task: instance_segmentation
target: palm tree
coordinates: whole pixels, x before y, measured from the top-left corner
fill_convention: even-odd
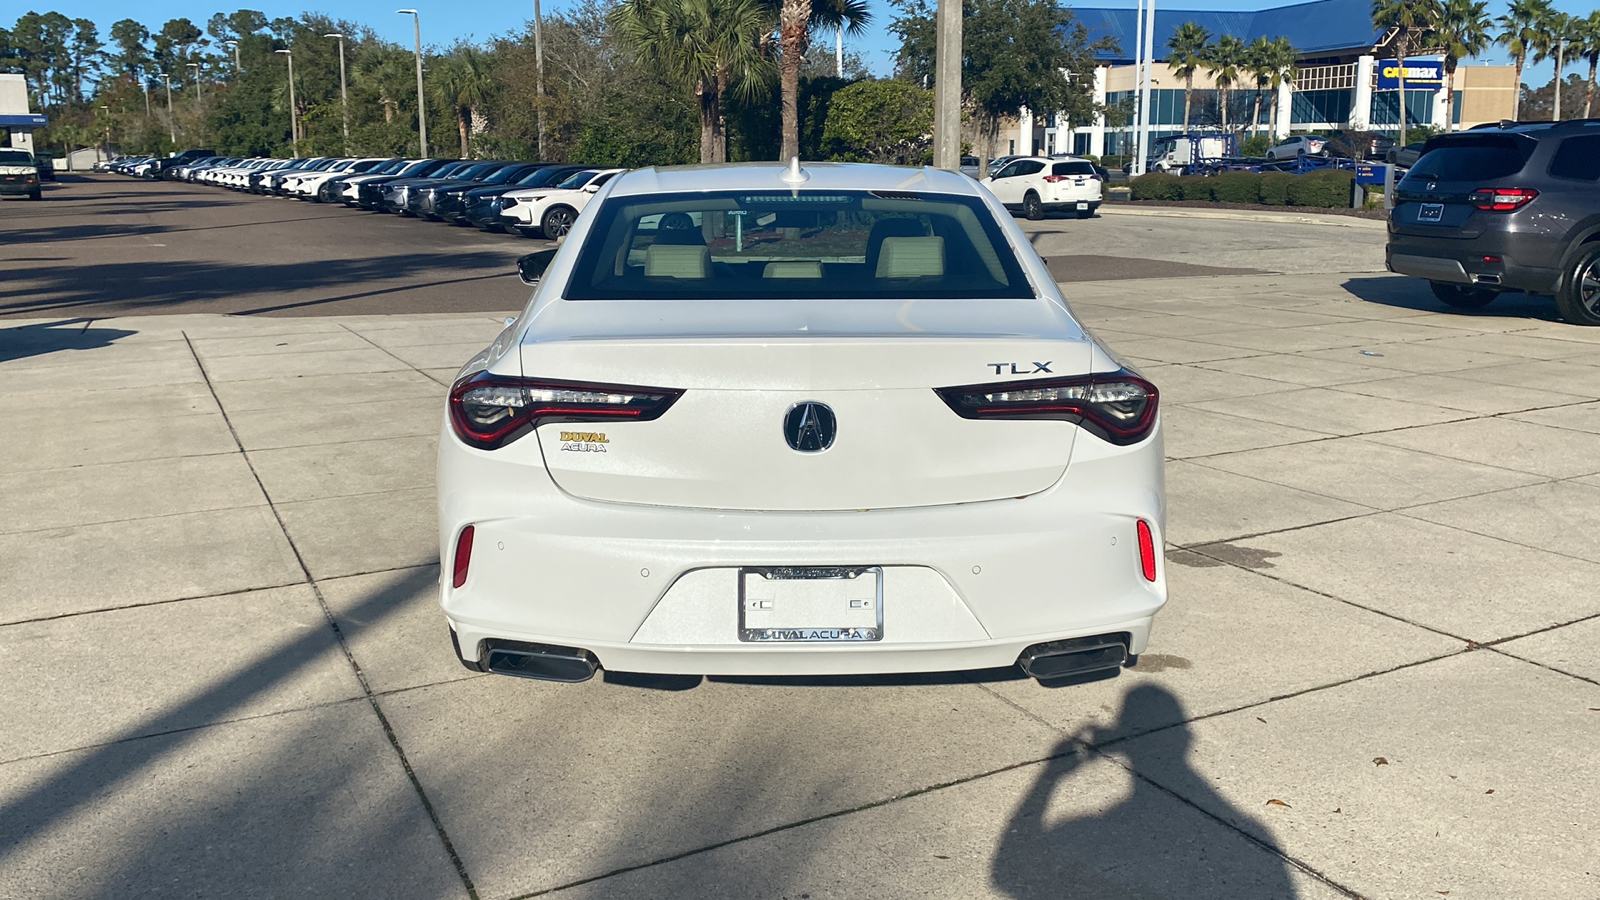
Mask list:
[[[413,62],[409,53],[402,54],[397,48],[383,46],[371,41],[365,45],[356,60],[354,69],[355,83],[376,92],[384,112],[384,120],[387,124],[393,121],[399,105],[398,98],[404,96],[412,87],[414,75]]]
[[[1286,82],[1292,84],[1298,79],[1299,73],[1298,67],[1299,53],[1288,38],[1280,36],[1273,40],[1269,57],[1271,64],[1271,73],[1269,77],[1269,86],[1273,93],[1273,101],[1269,115],[1270,131],[1275,141],[1277,136],[1277,96],[1279,87]]]
[[[1537,42],[1539,33],[1538,24],[1551,10],[1549,0],[1511,0],[1507,13],[1496,20],[1502,31],[1496,38],[1496,42],[1504,45],[1513,57],[1516,83],[1513,100],[1513,120],[1520,119],[1520,104],[1522,89],[1522,74],[1529,53]]]
[[[842,30],[853,37],[861,35],[872,17],[866,0],[777,0],[780,79],[781,135],[780,161],[786,161],[799,155],[799,117],[798,102],[800,73],[804,56],[808,52],[812,30]]]
[[[636,49],[642,61],[695,95],[699,103],[701,132],[701,163],[726,161],[726,142],[723,127],[722,98],[731,88],[752,99],[770,83],[771,65],[762,45],[770,31],[769,10],[758,0],[622,0],[609,15],[612,26]]]
[[[1263,91],[1271,79],[1274,63],[1273,56],[1274,50],[1272,42],[1264,36],[1260,36],[1246,48],[1244,60],[1244,67],[1253,78],[1255,85],[1255,90],[1250,130],[1253,134],[1259,131],[1259,117]]]
[[[1585,98],[1583,118],[1590,117],[1593,99],[1596,88],[1597,67],[1600,67],[1600,10],[1592,12],[1586,19],[1579,20],[1578,31],[1581,43],[1577,49],[1580,55],[1589,61],[1589,73]]]
[[[1406,144],[1406,123],[1408,107],[1405,84],[1405,63],[1411,48],[1428,41],[1439,14],[1438,0],[1373,0],[1371,9],[1373,25],[1391,32],[1399,76],[1399,126],[1397,146]]]
[[[431,70],[432,92],[438,102],[454,110],[457,118],[460,142],[460,158],[469,158],[470,127],[474,111],[483,105],[494,84],[488,61],[481,52],[469,44],[460,44],[437,62]]]
[[[1486,51],[1493,40],[1488,30],[1487,0],[1445,0],[1434,30],[1434,43],[1443,50],[1443,69],[1445,81],[1447,118],[1444,127],[1447,132],[1452,130],[1454,119],[1454,75],[1461,60],[1474,58]]]
[[[1565,64],[1565,50],[1572,37],[1573,17],[1549,8],[1536,23],[1537,33],[1532,44],[1533,56],[1531,61],[1536,65],[1548,59],[1554,60],[1552,121],[1559,121],[1561,117],[1561,89]]]
[[[1171,52],[1165,61],[1176,74],[1184,79],[1185,86],[1184,99],[1184,132],[1188,133],[1190,126],[1190,115],[1194,75],[1205,61],[1205,53],[1212,34],[1196,22],[1186,22],[1177,27],[1166,44]]]
[[[1217,41],[1207,47],[1204,64],[1218,92],[1222,131],[1228,131],[1229,90],[1237,83],[1247,48],[1243,40],[1231,35],[1221,35]]]

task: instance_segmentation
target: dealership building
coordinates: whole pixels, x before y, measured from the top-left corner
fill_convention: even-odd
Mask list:
[[[1242,134],[1267,133],[1275,117],[1277,138],[1296,132],[1343,129],[1394,133],[1398,128],[1402,101],[1392,35],[1372,26],[1370,0],[1314,0],[1310,2],[1251,11],[1156,10],[1153,46],[1156,57],[1150,99],[1151,139],[1183,131],[1185,80],[1162,61],[1170,52],[1166,43],[1180,25],[1195,21],[1213,36],[1232,35],[1247,43],[1284,37],[1298,50],[1299,72],[1295,82],[1261,90],[1255,124],[1250,121],[1259,99],[1253,75],[1244,70],[1229,91],[1227,123]],[[1517,84],[1513,67],[1476,65],[1464,60],[1454,74],[1454,103],[1447,101],[1441,57],[1424,49],[1407,55],[1404,106],[1408,126],[1453,124],[1460,127],[1511,117]],[[1069,7],[1093,41],[1108,37],[1120,45],[1120,52],[1100,54],[1093,87],[1095,102],[1127,111],[1131,123],[1136,96],[1135,54],[1139,22],[1136,9]],[[1133,126],[1108,127],[1103,117],[1092,122],[1070,122],[1064,116],[1025,114],[997,152],[1124,155],[1133,147]],[[1195,72],[1190,118],[1192,130],[1220,126],[1219,94],[1204,67]]]

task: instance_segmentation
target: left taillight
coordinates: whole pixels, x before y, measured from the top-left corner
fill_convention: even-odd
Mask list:
[[[1158,391],[1152,383],[1125,370],[1075,378],[974,385],[936,389],[936,393],[960,416],[970,419],[1019,419],[1071,421],[1113,444],[1128,445],[1144,440],[1154,430],[1158,405]]]
[[[464,443],[490,451],[508,443],[546,422],[650,421],[660,416],[682,395],[682,390],[504,377],[485,372],[459,379],[450,391],[449,414],[453,430]]]

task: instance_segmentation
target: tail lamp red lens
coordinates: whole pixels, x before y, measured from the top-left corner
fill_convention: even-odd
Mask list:
[[[1069,420],[1112,444],[1129,445],[1145,439],[1154,430],[1158,406],[1158,391],[1154,385],[1126,370],[1067,379],[1053,379],[964,386],[936,389],[936,393],[960,416],[970,419]]]
[[[1137,523],[1137,536],[1142,574],[1146,581],[1154,582],[1157,576],[1155,547],[1151,529],[1148,523],[1140,519]]]
[[[454,558],[452,583],[453,587],[459,589],[465,584],[468,576],[472,548],[475,529],[473,525],[467,525],[461,531],[458,537]]]
[[[458,380],[450,392],[449,413],[453,430],[462,441],[480,449],[493,450],[510,442],[542,424],[557,422],[648,421],[661,416],[682,394],[681,390],[505,377],[484,372]]]
[[[1513,211],[1521,208],[1538,196],[1539,192],[1533,189],[1509,188],[1480,188],[1469,194],[1468,200],[1477,209],[1489,211]]]

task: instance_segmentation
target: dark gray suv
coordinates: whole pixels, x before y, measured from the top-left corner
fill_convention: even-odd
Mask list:
[[[1439,300],[1458,308],[1482,308],[1506,290],[1553,296],[1562,317],[1573,324],[1600,325],[1600,118],[1553,123],[1501,123],[1437,137],[1428,141],[1423,154],[1398,185],[1388,228],[1387,264],[1390,271],[1427,279]]]

